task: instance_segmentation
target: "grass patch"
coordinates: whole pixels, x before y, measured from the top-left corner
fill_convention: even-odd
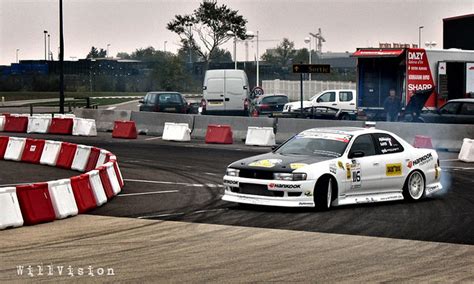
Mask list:
[[[4,97],[6,101],[29,100],[44,99],[55,98],[59,98],[59,92],[0,92],[0,97]],[[84,92],[65,92],[65,98],[77,98],[96,97],[119,96],[143,96],[147,93],[143,92]]]

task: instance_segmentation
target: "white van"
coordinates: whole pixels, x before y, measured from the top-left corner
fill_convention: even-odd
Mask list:
[[[319,93],[311,97],[309,101],[303,101],[303,108],[314,107],[325,107],[335,109],[341,112],[341,116],[347,115],[347,119],[350,114],[356,113],[356,91],[348,89],[344,89],[340,90],[326,90]],[[299,111],[301,106],[300,101],[285,104],[282,112],[292,112]]]
[[[249,85],[246,73],[242,70],[226,69],[220,70],[208,70],[205,75],[203,87],[203,98],[201,102],[200,113],[203,114],[240,115],[248,115],[249,103]]]

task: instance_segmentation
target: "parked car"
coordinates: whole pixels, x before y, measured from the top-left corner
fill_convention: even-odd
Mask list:
[[[319,93],[312,97],[311,97],[309,101],[303,101],[303,108],[318,107],[328,107],[336,109],[341,111],[340,115],[340,119],[349,119],[351,115],[356,112],[356,90],[327,90]],[[284,107],[283,112],[299,112],[301,107],[301,101],[288,103]]]
[[[283,94],[264,94],[266,95],[259,96],[252,101],[250,108],[250,115],[253,116],[267,115],[271,115],[276,112],[282,112],[284,105],[289,101],[287,95]]]
[[[230,115],[248,115],[250,101],[249,94],[249,85],[246,73],[242,70],[226,69],[220,70],[208,70],[205,75],[203,87],[203,97],[201,101],[200,113],[203,114]]]
[[[188,105],[181,93],[175,92],[148,92],[142,100],[140,100],[140,104],[139,111],[159,112],[182,113],[189,113]]]
[[[401,120],[412,122],[440,123],[461,124],[474,124],[474,98],[456,99],[451,100],[438,109],[433,111],[422,112],[423,107],[431,94],[433,90],[428,90],[424,91],[420,91],[416,92],[409,102],[405,111],[402,115]]]
[[[354,110],[354,112],[343,111],[339,109],[333,107],[321,106],[317,106],[315,107],[308,107],[304,108],[303,114],[302,116],[300,111],[292,112],[288,112],[274,113],[271,117],[288,118],[300,118],[313,119],[336,120],[342,120],[340,119],[349,120],[355,120],[357,114]]]

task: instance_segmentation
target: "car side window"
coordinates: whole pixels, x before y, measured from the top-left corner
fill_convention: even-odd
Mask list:
[[[148,104],[155,104],[156,98],[156,94],[147,94],[145,98],[145,103]]]
[[[461,108],[460,114],[463,115],[474,115],[474,103],[463,103],[463,104]]]
[[[352,100],[353,99],[353,95],[352,92],[345,91],[341,91],[340,93],[339,91],[339,101],[343,102],[347,102]]]
[[[381,154],[387,154],[403,152],[404,150],[403,146],[392,136],[388,134],[382,133],[375,133],[373,135],[377,144],[378,149]]]
[[[455,114],[457,113],[460,106],[460,103],[456,102],[452,102],[454,103],[448,103],[443,106],[440,110],[441,114]]]
[[[349,155],[350,155],[355,152],[362,152],[364,153],[364,157],[367,156],[371,156],[376,154],[375,147],[372,137],[370,134],[365,134],[358,136],[354,141],[350,150]]]
[[[335,102],[336,94],[335,92],[327,92],[320,96],[317,100],[317,102]]]

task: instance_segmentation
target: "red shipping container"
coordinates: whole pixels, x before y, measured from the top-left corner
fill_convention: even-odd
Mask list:
[[[113,130],[112,135],[113,138],[115,138],[136,139],[138,135],[137,132],[136,125],[134,121],[115,121]]]
[[[232,130],[230,126],[231,125],[219,125],[209,124],[206,132],[205,143],[227,144],[232,144],[233,142],[233,137]]]
[[[109,200],[115,195],[109,178],[106,170],[105,166],[100,166],[98,169],[100,178],[105,192],[108,200]]]
[[[56,167],[70,169],[74,158],[77,145],[75,144],[70,143],[66,142],[62,142],[61,147],[58,158],[56,163]]]
[[[96,201],[90,183],[88,174],[82,174],[71,178],[71,184],[74,196],[78,209],[79,214],[84,213],[92,209],[96,208]]]
[[[27,131],[28,121],[28,117],[24,116],[11,116],[11,115],[5,117],[5,121],[4,132],[13,132],[26,133]]]
[[[7,146],[9,141],[9,137],[4,136],[0,136],[0,159],[3,159],[6,151]]]
[[[52,134],[59,134],[72,135],[73,123],[73,119],[71,118],[52,118],[51,125],[49,129],[49,133]]]
[[[21,161],[26,162],[38,164],[40,163],[40,159],[45,145],[45,140],[33,139],[27,138],[25,143],[25,147],[22,154]]]
[[[17,186],[16,189],[18,200],[25,224],[30,225],[47,222],[54,221],[56,217],[49,193],[47,183],[38,183],[34,184]]]
[[[85,168],[85,172],[87,172],[95,169],[100,153],[100,149],[95,147],[92,147],[91,150],[87,164]]]

